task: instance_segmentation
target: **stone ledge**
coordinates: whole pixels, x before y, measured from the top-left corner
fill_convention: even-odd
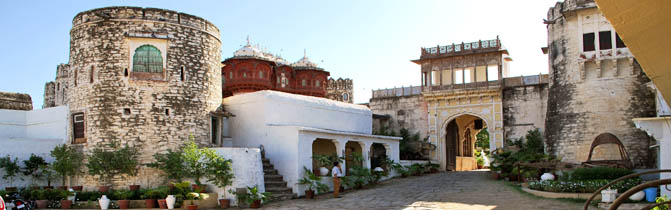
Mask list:
[[[579,199],[583,199],[587,200],[593,194],[591,193],[561,193],[533,190],[526,187],[522,187],[522,190],[526,192],[540,197],[549,198],[566,198]],[[601,199],[601,195],[599,194],[593,199],[600,201]]]

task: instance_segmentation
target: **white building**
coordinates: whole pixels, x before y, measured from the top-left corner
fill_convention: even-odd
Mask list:
[[[392,137],[372,135],[372,112],[365,106],[350,104],[327,99],[266,90],[232,96],[224,99],[224,105],[227,111],[233,113],[236,117],[230,119],[229,123],[233,147],[263,147],[265,151],[265,156],[275,167],[296,195],[303,195],[305,186],[298,185],[297,181],[304,175],[303,166],[314,169],[318,167],[312,159],[313,154],[336,154],[340,157],[346,157],[352,153],[360,153],[365,158],[363,165],[371,169],[371,158],[373,151],[377,154],[383,153],[396,162],[399,162],[399,137]],[[347,163],[353,164],[347,160],[342,166],[347,169]]]

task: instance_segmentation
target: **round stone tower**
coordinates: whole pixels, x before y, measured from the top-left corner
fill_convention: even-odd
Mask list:
[[[153,162],[152,154],[179,147],[192,137],[199,145],[212,146],[221,144],[221,105],[222,101],[220,51],[221,45],[219,28],[202,18],[170,10],[133,7],[107,7],[81,12],[74,17],[71,32],[67,101],[71,115],[68,130],[68,143],[80,147],[86,153],[97,145],[113,141],[138,147],[141,163]],[[115,180],[115,184],[132,183],[146,185],[157,185],[159,181],[150,169],[143,168],[137,177]],[[95,186],[90,176],[79,181],[86,186]]]
[[[654,152],[648,148],[655,143],[646,133],[636,128],[631,118],[655,116],[654,93],[645,85],[650,81],[610,24],[601,14],[594,1],[566,0],[549,9],[546,22],[548,30],[548,45],[550,82],[545,126],[546,144],[549,152],[568,162],[581,163],[588,159],[591,145],[597,136],[604,133],[610,133],[616,136],[624,146],[633,166],[640,168],[654,166]],[[619,148],[615,144],[596,146],[591,160],[620,160]]]

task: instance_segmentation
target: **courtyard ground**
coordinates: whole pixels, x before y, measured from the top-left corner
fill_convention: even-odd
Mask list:
[[[301,199],[295,199],[272,203],[264,205],[263,209],[434,209],[467,210],[532,210],[536,209],[549,210],[559,210],[582,209],[582,203],[572,201],[540,198],[519,191],[505,182],[493,180],[489,177],[487,171],[471,171],[469,172],[446,172],[426,175],[418,177],[398,178],[386,181],[373,188],[347,192],[340,198],[332,198],[330,194],[319,196],[315,200]]]

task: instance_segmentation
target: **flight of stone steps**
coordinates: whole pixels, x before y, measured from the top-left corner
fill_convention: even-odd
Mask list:
[[[286,200],[290,199],[294,197],[294,195],[291,188],[287,187],[287,182],[284,181],[282,175],[279,175],[278,172],[270,162],[268,159],[262,158],[263,166],[265,186],[265,191],[271,193],[271,200],[274,201]]]

